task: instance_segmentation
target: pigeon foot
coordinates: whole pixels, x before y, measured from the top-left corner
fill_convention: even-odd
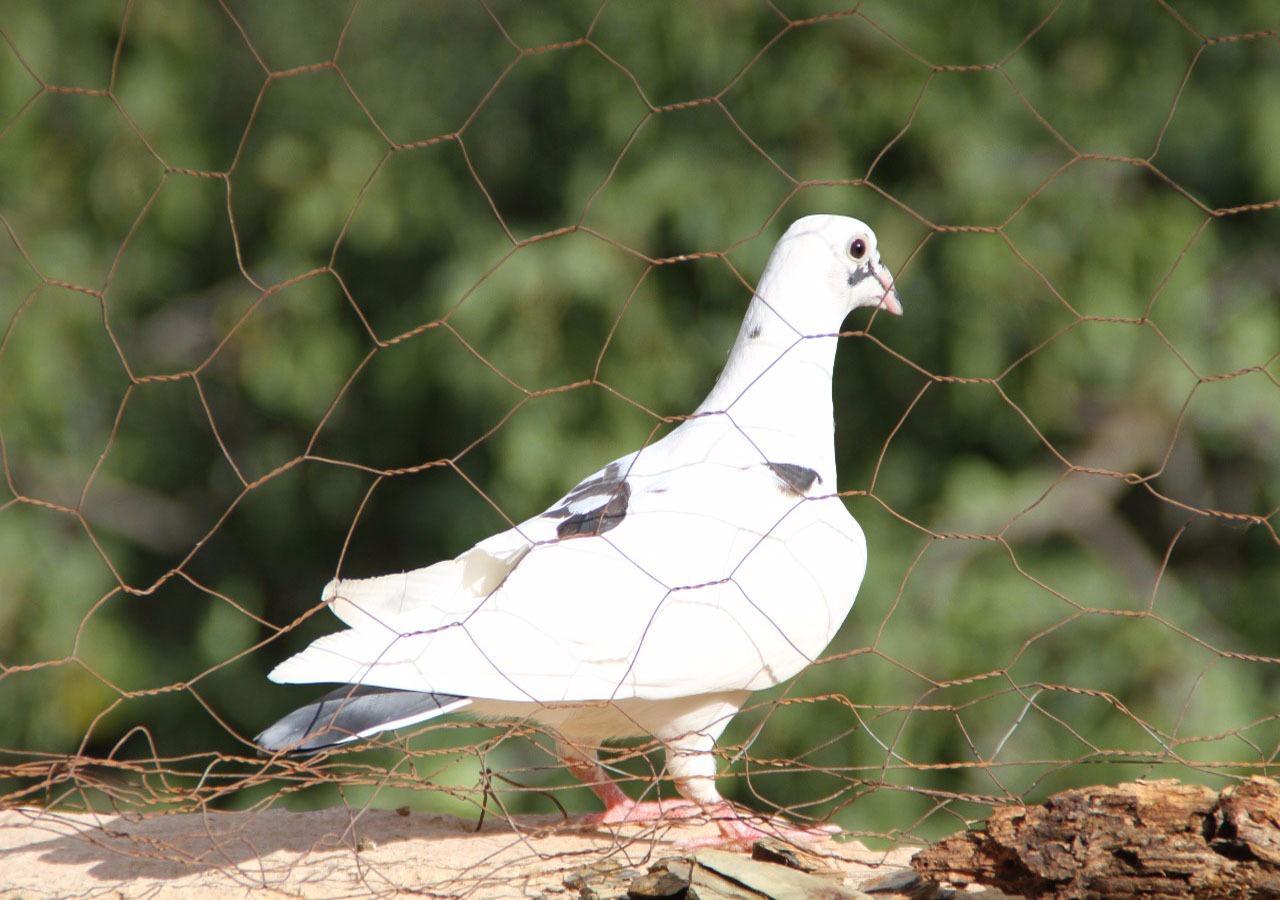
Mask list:
[[[671,800],[636,802],[628,799],[612,804],[602,812],[582,816],[578,821],[586,825],[633,824],[685,819],[700,816],[702,812],[701,808],[696,804],[686,800]]]
[[[720,831],[719,836],[707,836],[692,838],[678,842],[681,847],[689,849],[708,848],[748,849],[758,840],[770,838],[802,846],[810,846],[828,840],[842,830],[836,825],[805,827],[790,824],[779,818],[744,817],[726,801],[723,806],[707,810]]]

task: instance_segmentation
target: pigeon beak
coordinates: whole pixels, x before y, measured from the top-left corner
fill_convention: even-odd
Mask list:
[[[897,292],[892,279],[888,272],[878,265],[875,270],[876,277],[885,292],[877,308],[882,309],[895,316],[903,315],[903,309]]]
[[[904,312],[899,298],[895,288],[891,286],[878,306],[894,316],[901,316]]]

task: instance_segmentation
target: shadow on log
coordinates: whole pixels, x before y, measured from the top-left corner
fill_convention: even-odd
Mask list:
[[[998,808],[981,828],[948,838],[917,853],[912,864],[923,877],[962,886],[978,884],[1025,896],[1185,897],[1280,896],[1280,783],[1268,778],[1252,777],[1218,794],[1206,787],[1166,779],[1063,791],[1038,806]]]

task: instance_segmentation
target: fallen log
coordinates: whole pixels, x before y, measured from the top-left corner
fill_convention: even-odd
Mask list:
[[[1067,790],[1036,806],[1012,806],[997,808],[982,827],[949,837],[917,853],[912,864],[923,877],[960,886],[977,884],[1024,896],[1082,897],[1086,896],[1205,897],[1280,896],[1280,782],[1255,776],[1218,793],[1207,787],[1169,779]]]

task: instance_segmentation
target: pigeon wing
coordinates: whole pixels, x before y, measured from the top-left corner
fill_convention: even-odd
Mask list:
[[[589,476],[539,516],[484,541],[457,557],[415,570],[363,579],[336,579],[327,584],[321,596],[338,618],[352,628],[375,628],[410,617],[423,629],[440,627],[473,609],[477,600],[489,596],[535,544],[558,540],[565,536],[606,531],[624,516],[630,487],[625,480],[636,456],[633,452]]]
[[[570,702],[638,697],[659,699],[724,690],[759,689],[789,678],[821,651],[845,617],[865,568],[865,546],[859,529],[837,498],[800,497],[767,465],[736,467],[703,462],[646,476],[629,471],[623,460],[584,481],[542,515],[486,541],[456,559],[410,573],[329,585],[327,597],[351,629],[324,637],[274,670],[272,679],[285,682],[337,681],[509,701]]]

